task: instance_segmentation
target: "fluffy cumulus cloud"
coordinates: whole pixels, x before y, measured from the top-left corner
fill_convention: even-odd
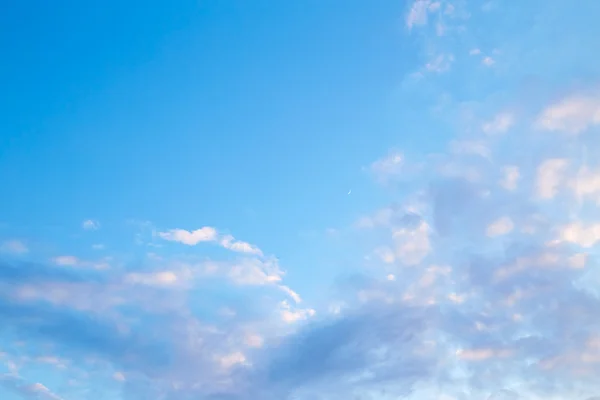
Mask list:
[[[408,3],[404,24],[413,32],[433,26],[434,46],[454,46],[444,54],[456,54],[451,75],[460,64],[464,67],[443,87],[438,74],[420,83],[431,102],[429,118],[452,130],[429,154],[414,154],[407,150],[386,152],[368,166],[371,190],[384,193],[370,211],[356,210],[354,225],[337,228],[336,240],[353,249],[347,254],[327,254],[343,261],[363,250],[359,269],[339,276],[328,293],[312,301],[294,284],[319,279],[296,269],[294,281],[276,255],[213,227],[156,229],[142,255],[117,254],[97,260],[73,250],[46,257],[30,257],[25,243],[11,239],[2,242],[0,262],[0,389],[24,399],[74,399],[255,400],[429,399],[450,400],[594,400],[600,397],[600,266],[597,261],[600,238],[600,161],[598,96],[589,90],[549,85],[555,95],[532,95],[530,86],[513,90],[515,75],[501,65],[517,47],[507,45],[504,61],[488,62],[490,69],[468,63],[468,57],[483,56],[482,45],[501,46],[497,34],[478,44],[468,32],[487,32],[473,21],[501,11],[499,6],[468,6],[470,2],[417,0]],[[538,39],[538,29],[534,33],[520,32],[518,44]],[[517,81],[532,74],[525,66]],[[552,44],[554,52],[569,49]],[[525,50],[514,58],[527,60]],[[87,253],[93,258],[106,250]]]

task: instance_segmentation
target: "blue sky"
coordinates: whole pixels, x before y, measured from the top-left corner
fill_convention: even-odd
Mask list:
[[[516,3],[505,0],[287,1],[181,1],[169,5],[159,2],[9,2],[0,18],[1,75],[0,158],[0,398],[9,400],[34,399],[180,400],[193,399],[397,399],[424,400],[511,399],[590,400],[600,395],[600,334],[597,245],[600,240],[600,169],[596,136],[600,129],[600,61],[597,1],[529,0]]]

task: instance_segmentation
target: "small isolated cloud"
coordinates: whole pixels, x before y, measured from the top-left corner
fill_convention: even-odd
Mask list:
[[[503,169],[503,176],[499,184],[506,190],[513,191],[517,189],[518,183],[520,176],[520,170],[518,166],[505,166]]]
[[[481,54],[481,50],[478,48],[474,48],[469,51],[469,55],[475,56],[473,55],[479,55]]]
[[[23,254],[28,253],[29,249],[22,241],[16,240],[10,240],[3,242],[0,246],[0,252],[4,253],[13,254]]]
[[[482,59],[482,64],[488,67],[490,67],[495,64],[495,60],[491,57],[489,56],[487,56]]]
[[[97,220],[87,219],[82,222],[82,228],[85,230],[97,230],[100,228],[100,224]]]
[[[113,379],[117,380],[115,381],[124,382],[126,380],[125,375],[121,372],[118,371],[113,374]]]
[[[589,128],[600,124],[600,96],[582,95],[573,95],[560,100],[544,109],[538,116],[534,124],[538,129],[548,131],[558,131],[576,135],[581,133]]]
[[[477,155],[484,158],[490,158],[491,154],[489,147],[485,143],[481,141],[452,141],[450,145],[452,152],[459,154],[473,155]]]
[[[392,152],[384,158],[377,160],[370,165],[370,170],[380,182],[385,182],[391,179],[399,176],[403,173],[404,159],[402,153],[398,152]]]
[[[490,237],[494,237],[508,234],[513,230],[514,224],[511,218],[507,217],[502,217],[493,222],[487,227],[486,231],[486,235]]]
[[[510,113],[505,113],[498,114],[492,119],[484,123],[481,128],[484,133],[489,135],[493,134],[497,134],[504,133],[512,127],[514,123],[514,116]]]
[[[431,60],[425,64],[425,70],[429,72],[438,73],[442,73],[448,71],[451,67],[451,66],[454,61],[454,56],[451,54],[439,54]]]
[[[537,169],[536,186],[537,196],[543,199],[552,199],[557,194],[559,187],[564,181],[564,175],[568,162],[566,159],[549,159],[542,162]]]
[[[53,260],[56,265],[63,266],[76,266],[80,264],[80,260],[77,257],[69,255],[65,255],[63,256],[59,256],[54,258]]]
[[[217,232],[215,228],[209,227],[203,227],[193,231],[189,231],[182,229],[173,229],[166,232],[160,232],[159,235],[162,239],[169,241],[173,241],[188,245],[193,246],[201,242],[208,242],[217,240]]]

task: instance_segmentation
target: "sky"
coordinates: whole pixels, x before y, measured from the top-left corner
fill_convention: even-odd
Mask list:
[[[600,142],[595,138],[600,132],[600,3],[594,0],[435,0],[327,1],[207,0],[100,2],[7,1],[0,16],[1,79],[0,114],[0,397],[4,400],[314,400],[580,400],[600,400],[600,272]]]

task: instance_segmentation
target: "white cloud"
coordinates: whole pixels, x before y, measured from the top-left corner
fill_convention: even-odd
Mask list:
[[[395,252],[397,259],[407,265],[414,265],[418,264],[428,255],[431,250],[431,246],[429,238],[430,232],[430,227],[425,221],[421,221],[417,227],[413,228],[401,228],[394,230],[393,235],[395,246]]]
[[[258,255],[262,255],[262,251],[257,247],[246,242],[240,241],[235,240],[233,236],[229,235],[224,235],[220,240],[220,244],[225,248],[236,252],[252,254]]]
[[[493,237],[505,235],[511,232],[514,228],[514,224],[511,218],[507,217],[501,217],[487,226],[486,232],[486,236]]]
[[[469,55],[479,55],[481,54],[481,50],[479,48],[475,48],[469,51]]]
[[[572,223],[561,228],[560,233],[560,238],[564,241],[575,244],[585,248],[590,248],[600,241],[600,223],[595,223],[584,225],[579,222]]]
[[[38,395],[38,398],[46,399],[51,400],[62,400],[62,398],[51,391],[44,385],[40,383],[35,383],[25,387],[24,388],[25,391]]]
[[[28,248],[22,241],[16,240],[10,240],[3,242],[0,246],[0,252],[4,253],[17,254],[24,254],[30,251]]]
[[[500,185],[507,190],[512,191],[516,190],[520,176],[520,170],[518,166],[505,166],[503,169],[503,177],[500,182]]]
[[[125,375],[121,372],[115,372],[113,375],[113,379],[120,382],[124,382],[126,380]]]
[[[410,9],[406,18],[406,26],[411,29],[415,26],[427,24],[428,16],[429,11],[435,11],[436,7],[430,0],[415,0]],[[433,6],[433,10],[430,8]]]
[[[382,261],[387,264],[391,264],[394,263],[396,258],[394,253],[389,247],[383,246],[376,249],[375,250],[375,255]]]
[[[371,164],[370,169],[375,175],[377,179],[381,181],[385,181],[391,177],[398,176],[403,172],[404,158],[402,154],[398,152],[394,152],[385,157],[376,161]]]
[[[247,365],[247,358],[243,353],[239,352],[234,352],[217,358],[218,361],[223,368],[228,369],[236,365]]]
[[[63,255],[65,256],[59,256],[54,258],[53,260],[55,264],[62,266],[75,266],[79,264],[80,264],[80,260],[77,257],[68,255]]]
[[[214,242],[227,249],[236,252],[263,256],[262,252],[258,247],[246,242],[237,240],[231,235],[219,235],[218,231],[215,228],[207,226],[193,231],[189,231],[182,229],[174,229],[164,232],[159,232],[158,236],[165,240],[177,242],[191,246],[197,245],[198,243],[205,242]]]
[[[482,141],[452,141],[450,145],[453,152],[457,154],[477,155],[486,158],[490,158],[491,155],[489,147]]]
[[[97,230],[100,228],[100,224],[98,221],[90,219],[89,219],[82,221],[82,228],[86,230]]]
[[[284,301],[280,303],[281,312],[281,317],[283,321],[290,324],[294,323],[313,317],[317,312],[313,309],[302,309],[292,310],[292,309],[288,302],[284,300]]]
[[[504,358],[509,357],[514,353],[509,350],[499,350],[487,348],[481,348],[479,349],[472,349],[458,350],[456,353],[457,357],[463,360],[475,362],[482,361],[494,358]]]
[[[576,197],[580,200],[582,200],[590,198],[598,204],[600,204],[600,170],[593,171],[587,167],[582,167],[579,171],[570,185]]]
[[[555,158],[556,159],[549,159],[542,162],[538,167],[536,181],[536,190],[539,197],[543,199],[551,199],[555,197],[561,184],[563,183],[565,170],[568,164],[568,160]]]
[[[264,342],[264,341],[263,337],[257,334],[249,334],[245,336],[244,341],[247,346],[255,348],[259,348],[263,346]]]
[[[302,300],[299,294],[287,286],[283,285],[280,285],[279,288],[287,294],[293,299],[295,303],[300,303],[303,301]]]
[[[495,64],[495,60],[491,57],[489,56],[487,56],[482,59],[482,64],[488,67],[490,67]]]
[[[571,134],[578,134],[593,126],[600,124],[600,97],[596,96],[574,95],[563,99],[543,110],[537,118],[535,125],[538,129],[549,131],[562,131]]]
[[[138,273],[131,273],[125,276],[125,282],[132,284],[136,284],[152,286],[169,286],[177,284],[180,280],[178,276],[175,272],[171,271],[158,271],[160,272]]]
[[[281,282],[283,274],[276,260],[243,259],[231,267],[228,273],[228,277],[235,283],[241,285],[262,285],[273,284]]]
[[[201,242],[213,241],[217,240],[217,232],[215,228],[209,227],[205,227],[192,231],[191,232],[183,229],[173,229],[166,232],[160,232],[159,235],[162,238],[169,241],[173,241],[181,243],[192,246],[197,244]]]
[[[482,131],[487,134],[497,134],[505,132],[513,126],[514,122],[514,118],[513,114],[506,112],[498,114],[491,120],[486,122],[482,125]]]
[[[451,67],[451,66],[454,61],[454,55],[450,54],[439,54],[429,62],[425,64],[425,69],[430,72],[438,73],[442,73],[448,71]]]

